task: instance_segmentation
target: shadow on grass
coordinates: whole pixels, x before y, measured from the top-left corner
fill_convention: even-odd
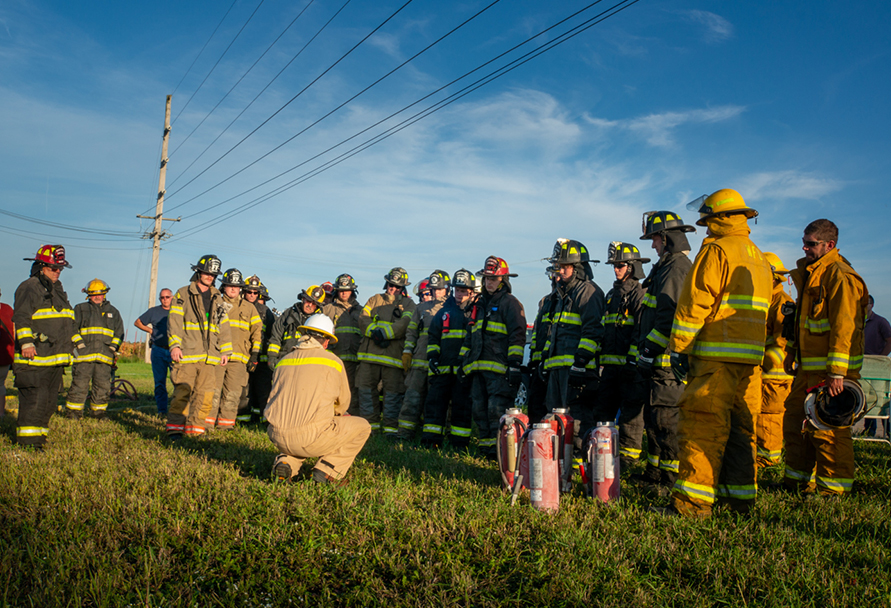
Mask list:
[[[126,409],[108,412],[110,419],[129,432],[150,441],[156,441],[173,449],[181,449],[234,465],[243,476],[265,480],[271,478],[271,469],[277,450],[267,437],[264,424],[241,426],[231,431],[213,431],[199,438],[184,437],[179,444],[168,443],[164,419],[142,407],[138,409]],[[406,476],[413,482],[429,477],[470,481],[489,486],[496,486],[501,482],[497,466],[473,455],[473,450],[428,450],[409,443],[395,444],[385,441],[379,436],[371,436],[358,457],[354,467],[363,467],[367,463],[396,475]]]

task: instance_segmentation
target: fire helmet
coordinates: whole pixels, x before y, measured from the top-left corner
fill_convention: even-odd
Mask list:
[[[634,262],[648,263],[651,259],[642,257],[639,248],[632,244],[623,242],[611,242],[608,248],[608,258],[606,263],[612,265],[629,263]]]
[[[215,277],[221,275],[221,261],[217,256],[210,254],[201,257],[197,264],[193,265],[191,269],[197,272],[213,275]]]
[[[358,288],[352,276],[348,274],[341,274],[334,281],[334,292],[349,291],[357,292]]]
[[[325,281],[321,286],[325,293],[327,298],[330,298],[334,291],[334,285],[329,281]]]
[[[473,290],[476,285],[476,277],[469,271],[463,268],[461,268],[454,273],[454,278],[451,285],[455,287],[460,287]]]
[[[415,286],[414,291],[415,295],[419,297],[425,292],[430,290],[430,278],[428,277],[423,279]]]
[[[496,276],[517,277],[517,274],[511,274],[507,263],[504,259],[494,256],[490,256],[485,260],[484,268],[477,273],[483,277]]]
[[[866,415],[866,399],[860,382],[844,379],[842,392],[834,397],[829,395],[829,388],[824,381],[809,390],[804,405],[807,420],[818,430],[831,430],[849,428]]]
[[[451,285],[451,281],[447,272],[437,269],[429,276],[429,289],[449,289]]]
[[[298,326],[297,330],[301,332],[305,332],[309,334],[321,334],[326,338],[330,340],[332,344],[336,344],[338,340],[335,334],[335,330],[333,321],[326,314],[316,313],[307,318],[303,325]]]
[[[686,233],[695,231],[694,227],[685,224],[680,216],[672,211],[656,211],[644,212],[642,224],[643,235],[639,238],[642,240],[651,239],[653,236],[663,232],[674,230]]]
[[[22,258],[26,261],[33,261],[38,262],[44,265],[56,268],[71,268],[71,266],[66,260],[64,247],[61,245],[44,245],[39,248],[37,253],[34,258]]]
[[[88,298],[94,295],[99,295],[106,294],[110,289],[107,283],[95,277],[93,280],[89,281],[87,285],[81,291],[86,294]]]
[[[695,223],[700,226],[705,226],[708,219],[723,214],[730,215],[743,214],[749,219],[759,216],[757,211],[747,206],[741,195],[733,189],[721,189],[710,195],[704,195],[687,204],[686,209],[700,213],[700,217]]]
[[[308,289],[302,290],[297,299],[305,302],[308,301],[313,303],[320,307],[325,300],[326,295],[324,289],[318,285],[311,285]]]
[[[400,287],[405,287],[411,284],[408,279],[409,279],[407,272],[402,267],[394,267],[384,277],[387,285],[392,285]]]
[[[262,287],[262,283],[257,275],[253,275],[245,280],[243,286],[243,290],[248,291],[256,291],[260,292]]]
[[[551,257],[547,259],[552,265],[575,264],[580,263],[591,262],[587,248],[583,244],[576,240],[560,238],[555,244]],[[594,263],[599,263],[599,260],[593,260]]]
[[[261,283],[259,291],[260,291],[260,298],[265,302],[270,301],[274,301],[270,296],[267,287]]]
[[[784,280],[783,275],[787,275],[790,271],[784,267],[782,260],[775,254],[771,252],[763,252],[764,257],[770,265],[774,275],[774,278],[778,280]]]
[[[241,271],[235,268],[232,268],[225,271],[222,276],[221,282],[221,286],[233,286],[243,288],[245,285]]]

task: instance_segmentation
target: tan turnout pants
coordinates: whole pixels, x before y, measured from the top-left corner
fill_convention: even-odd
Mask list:
[[[335,416],[331,420],[304,427],[289,429],[276,429],[270,425],[267,434],[282,454],[277,462],[285,461],[290,467],[293,475],[297,474],[305,458],[319,458],[314,468],[323,472],[335,479],[343,478],[370,436],[371,427],[368,421],[358,416]]]

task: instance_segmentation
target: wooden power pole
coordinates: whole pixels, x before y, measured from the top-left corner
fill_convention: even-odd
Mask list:
[[[163,207],[166,184],[166,172],[168,160],[168,145],[171,128],[170,120],[172,95],[168,95],[166,99],[165,124],[163,137],[156,208],[156,213],[153,217],[137,215],[140,219],[154,219],[154,230],[143,238],[153,238],[152,261],[150,275],[149,307],[154,306],[157,287],[157,279],[161,239],[169,235],[163,231],[162,221],[180,221],[180,218],[163,218]],[[146,338],[145,362],[150,363],[149,334]]]

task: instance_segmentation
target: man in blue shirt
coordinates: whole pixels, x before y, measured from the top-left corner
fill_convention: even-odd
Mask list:
[[[155,388],[154,394],[159,415],[166,416],[168,408],[167,375],[171,365],[171,356],[169,351],[167,330],[168,324],[168,316],[173,296],[171,289],[163,288],[159,294],[160,305],[150,308],[135,321],[135,326],[142,331],[150,332],[151,362]]]

